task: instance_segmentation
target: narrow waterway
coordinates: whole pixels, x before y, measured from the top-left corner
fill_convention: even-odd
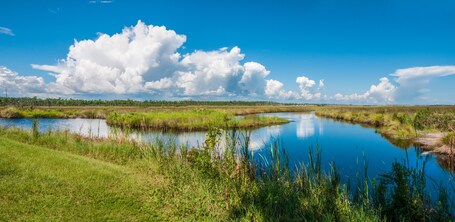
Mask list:
[[[325,170],[330,170],[330,163],[335,162],[344,181],[350,180],[355,182],[357,174],[364,175],[365,163],[368,168],[367,175],[371,178],[375,177],[390,170],[394,161],[404,161],[413,167],[421,167],[425,161],[425,172],[429,177],[427,183],[430,189],[440,183],[445,184],[452,183],[452,173],[444,168],[444,164],[438,163],[439,159],[435,156],[423,153],[421,149],[412,145],[404,145],[396,146],[376,132],[374,128],[369,128],[356,124],[346,123],[318,117],[311,113],[274,113],[262,115],[276,116],[292,120],[287,124],[260,128],[251,131],[249,148],[258,156],[267,156],[269,151],[268,146],[272,140],[278,140],[284,148],[289,158],[291,168],[296,169],[300,163],[308,163],[309,157],[309,149],[315,150],[318,146],[322,156],[322,165]],[[80,134],[103,137],[114,136],[120,133],[125,134],[118,129],[107,126],[105,119],[38,119],[41,131],[54,130],[67,130]],[[205,132],[179,132],[137,131],[126,133],[131,137],[147,141],[153,140],[157,138],[166,140],[170,139],[180,144],[185,144],[191,147],[197,147],[204,142]],[[0,119],[0,126],[13,126],[27,129],[31,128],[32,119]],[[432,180],[439,181],[436,183]]]

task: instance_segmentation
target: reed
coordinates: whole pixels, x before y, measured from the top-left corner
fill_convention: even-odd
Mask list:
[[[151,113],[139,112],[117,113],[116,112],[110,113],[107,117],[107,124],[123,128],[148,129],[171,130],[183,130],[188,131],[203,130],[207,130],[211,128],[230,128],[234,127],[243,129],[252,128],[256,128],[264,126],[288,123],[289,121],[285,119],[274,117],[269,117],[252,115],[241,118],[236,118],[232,113],[221,111],[206,109],[202,109],[196,110],[174,112],[155,112]]]
[[[430,131],[440,131],[444,132],[449,131],[453,131],[455,118],[455,110],[454,106],[432,106],[424,107],[416,106],[402,107],[398,106],[378,107],[352,106],[348,107],[344,106],[335,106],[333,107],[321,107],[316,109],[316,114],[320,116],[340,120],[372,126],[377,128],[379,132],[388,138],[399,140],[407,140],[418,137],[423,134]]]
[[[250,103],[245,103],[245,105],[217,105],[217,103],[212,103],[215,105],[188,105],[184,106],[180,105],[176,106],[172,105],[165,105],[163,102],[163,105],[157,106],[48,106],[0,106],[0,117],[5,118],[96,118],[105,119],[109,113],[113,112],[122,113],[134,112],[145,113],[176,112],[185,112],[197,110],[214,110],[235,115],[247,115],[263,113],[290,112],[305,112],[315,109],[310,106],[298,105],[283,105],[279,104],[271,105],[266,104],[252,105],[247,105]]]

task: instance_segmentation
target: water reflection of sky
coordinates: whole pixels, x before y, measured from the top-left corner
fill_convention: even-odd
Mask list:
[[[300,138],[303,138],[315,136],[315,133],[317,133],[316,137],[323,134],[323,126],[320,122],[319,118],[317,117],[313,114],[300,114],[298,122],[296,132],[296,136]]]

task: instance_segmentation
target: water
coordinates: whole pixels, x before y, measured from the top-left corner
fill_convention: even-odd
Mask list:
[[[411,145],[399,147],[393,144],[379,134],[372,128],[363,127],[357,124],[351,124],[318,117],[311,113],[275,113],[262,115],[282,117],[292,121],[287,124],[276,126],[265,127],[251,131],[250,148],[256,155],[268,156],[268,149],[262,149],[267,146],[273,138],[278,139],[284,147],[289,157],[291,166],[294,170],[299,164],[308,162],[308,150],[318,145],[322,153],[322,163],[325,170],[330,168],[329,164],[334,161],[345,181],[349,178],[354,183],[358,172],[362,174],[364,169],[363,158],[365,158],[368,166],[368,176],[372,178],[391,170],[392,162],[405,160],[412,166],[421,166],[426,158],[426,173],[435,180],[447,185],[452,179],[452,173],[442,167],[437,161],[437,157],[430,154],[423,153],[419,148]],[[41,131],[64,129],[80,134],[104,137],[118,133],[118,129],[110,128],[104,120],[96,119],[39,119]],[[163,132],[132,132],[131,137],[143,140],[151,140],[155,138],[167,139],[171,138],[180,144],[185,144],[191,147],[196,147],[204,142],[205,132],[181,132],[177,133]],[[26,129],[31,129],[32,119],[0,119],[0,126],[14,126]],[[428,178],[428,183],[430,187],[437,185]]]

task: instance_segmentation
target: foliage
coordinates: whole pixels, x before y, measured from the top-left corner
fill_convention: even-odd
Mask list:
[[[426,192],[425,161],[422,167],[410,167],[408,162],[404,161],[400,162],[394,162],[391,171],[380,176],[375,183],[374,193],[375,197],[375,205],[380,209],[382,214],[392,221],[439,221],[442,217],[446,220],[450,218],[450,210],[448,204],[448,198],[445,189],[441,188],[439,198],[435,204],[431,202],[431,198]]]
[[[227,113],[231,115],[247,115],[263,113],[282,112],[303,112],[313,109],[308,106],[296,105],[284,105],[280,104],[264,105],[258,105],[254,103],[242,105],[220,105],[208,103],[208,105],[180,106],[168,105],[164,106],[54,106],[50,107],[36,106],[12,106],[0,107],[0,117],[5,118],[96,118],[105,119],[107,115],[113,112],[120,113],[134,112],[135,113],[184,112],[203,110],[212,110]]]
[[[322,172],[321,152],[317,147],[315,151],[310,149],[308,163],[303,163],[295,174],[290,172],[285,148],[277,139],[268,148],[269,154],[261,158],[251,153],[245,145],[249,136],[216,129],[208,131],[206,139],[202,146],[188,150],[184,147],[179,147],[172,141],[154,141],[148,144],[139,143],[123,138],[119,135],[109,139],[87,138],[65,132],[54,132],[42,133],[34,140],[33,131],[0,128],[0,178],[6,178],[9,183],[0,183],[1,205],[0,216],[8,220],[51,220],[55,218],[66,219],[136,220],[164,220],[179,221],[183,220],[288,221],[363,221],[402,220],[451,220],[450,212],[452,208],[445,192],[441,192],[438,202],[434,203],[429,199],[424,186],[423,170],[415,170],[402,163],[395,163],[392,170],[380,178],[372,179],[378,184],[369,196],[369,180],[365,179],[358,187],[359,195],[352,199],[349,188],[341,182],[341,177],[334,162],[329,172]],[[222,135],[231,140],[223,147],[220,143]],[[28,199],[16,199],[27,192]],[[37,170],[28,170],[22,167],[29,167]],[[25,206],[33,206],[29,212]]]
[[[448,145],[450,147],[455,148],[455,132],[454,132],[447,134],[442,140],[443,144]]]
[[[143,101],[127,99],[128,100],[90,100],[55,98],[46,98],[28,97],[16,98],[12,97],[8,98],[2,97],[0,100],[0,106],[17,106],[21,107],[28,106],[190,106],[213,105],[221,106],[244,105],[254,106],[273,105],[277,105],[281,103],[266,101],[208,101],[186,100],[175,101],[157,100],[145,100]]]
[[[365,124],[371,126],[377,127],[379,132],[387,137],[392,139],[407,140],[416,137],[420,131],[453,131],[455,128],[455,106],[389,106],[385,107],[369,106],[328,106],[326,107],[316,107],[316,114],[325,117],[332,118],[357,123]]]
[[[455,120],[455,113],[448,112],[444,112],[440,113],[429,110],[431,109],[425,108],[427,109],[423,109],[416,112],[414,120],[414,125],[416,129],[420,130],[431,129],[435,129],[443,131],[447,131],[451,129],[453,124],[452,122]]]
[[[210,128],[230,128],[233,126],[240,128],[252,128],[270,125],[287,123],[288,121],[284,119],[275,117],[261,117],[254,115],[247,116],[243,118],[237,118],[231,113],[223,111],[204,109],[194,109],[194,110],[174,112],[155,112],[151,113],[139,112],[133,112],[121,113],[113,112],[107,115],[107,121],[108,124],[124,128],[147,129],[176,130],[206,130]]]

